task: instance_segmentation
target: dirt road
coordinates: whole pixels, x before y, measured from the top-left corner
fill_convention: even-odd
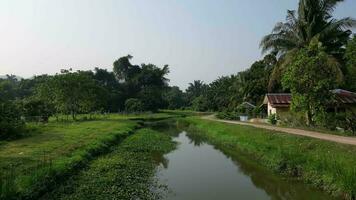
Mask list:
[[[303,136],[325,140],[339,143],[352,145],[356,145],[356,137],[350,137],[334,135],[312,131],[305,130],[293,128],[287,128],[261,124],[244,122],[228,120],[224,120],[218,119],[213,115],[208,115],[210,116],[203,116],[202,118],[204,119],[221,122],[232,124],[244,125],[249,126],[271,130],[285,133]]]

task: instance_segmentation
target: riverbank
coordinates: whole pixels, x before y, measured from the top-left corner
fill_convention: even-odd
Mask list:
[[[134,134],[130,136],[121,143],[115,147],[114,151],[93,161],[87,168],[79,173],[79,175],[71,177],[70,179],[50,193],[46,194],[42,199],[79,199],[142,199],[149,200],[160,199],[159,193],[155,193],[155,189],[159,189],[160,185],[156,184],[154,178],[155,168],[160,162],[164,162],[163,154],[167,153],[175,148],[175,144],[168,135],[163,134],[149,129],[140,129]]]
[[[231,152],[237,151],[241,151],[249,155],[256,160],[262,165],[278,173],[297,178],[302,180],[309,184],[313,185],[337,196],[342,196],[346,199],[350,199],[355,198],[356,192],[356,147],[348,145],[344,145],[305,137],[277,133],[274,131],[245,126],[217,122],[206,120],[196,117],[190,117],[182,120],[190,123],[192,128],[198,130],[197,133],[206,138],[211,142]]]
[[[65,180],[75,174],[98,156],[111,151],[111,148],[130,135],[140,126],[140,122],[135,120],[153,120],[173,117],[171,115],[159,113],[157,114],[125,115],[109,115],[95,119],[85,120],[85,116],[79,121],[68,121],[56,122],[56,120],[52,120],[47,124],[33,124],[31,134],[23,138],[11,141],[2,141],[0,148],[0,199],[16,199],[20,198],[35,199],[42,194],[53,189],[59,183]]]

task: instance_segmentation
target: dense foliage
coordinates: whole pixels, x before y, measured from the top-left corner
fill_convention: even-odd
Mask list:
[[[338,83],[340,83],[342,78],[342,74],[336,62],[328,56],[319,42],[314,40],[308,48],[299,50],[291,61],[289,66],[287,68],[282,80],[283,87],[290,89],[292,96],[292,102],[291,109],[294,111],[306,113],[307,124],[314,124],[317,117],[323,117],[326,113],[327,108],[331,105],[332,99],[331,90],[337,87]]]

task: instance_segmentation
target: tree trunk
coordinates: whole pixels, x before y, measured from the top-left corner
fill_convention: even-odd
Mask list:
[[[72,118],[75,122],[76,119],[76,116],[74,111],[72,111]]]

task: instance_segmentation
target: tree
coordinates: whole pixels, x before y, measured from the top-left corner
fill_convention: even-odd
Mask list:
[[[345,18],[338,20],[333,18],[332,14],[337,5],[344,0],[300,0],[299,3],[298,11],[288,10],[287,15],[286,22],[280,22],[276,24],[271,34],[265,36],[262,40],[260,45],[263,53],[268,51],[277,53],[280,59],[273,72],[269,88],[274,89],[276,83],[278,84],[285,68],[285,67],[298,51],[300,49],[307,47],[313,39],[317,39],[323,44],[325,53],[334,57],[338,61],[342,63],[345,50],[344,46],[346,45],[352,33],[350,29],[356,25],[356,21],[350,18]]]
[[[208,101],[206,97],[202,95],[200,96],[199,96],[195,98],[194,99],[192,103],[192,109],[196,111],[207,111],[209,109],[208,105]]]
[[[193,83],[189,83],[189,85],[187,89],[186,90],[187,100],[192,103],[194,99],[206,93],[208,87],[203,81],[199,80],[194,80]]]
[[[179,109],[185,106],[184,93],[176,86],[172,86],[174,87],[168,87],[166,92],[164,94],[164,98],[166,102],[167,108],[170,109]]]
[[[276,62],[276,56],[269,54],[263,60],[257,61],[248,69],[242,72],[239,72],[238,76],[240,81],[239,82],[241,90],[241,96],[243,96],[243,101],[247,101],[256,105],[262,103],[264,96],[268,92],[267,87],[269,81],[270,75]]]
[[[133,65],[130,63],[130,59],[134,58],[130,55],[128,55],[120,58],[114,62],[113,66],[114,66],[113,70],[116,77],[120,82],[129,82],[138,74],[139,74],[141,69],[140,68],[138,65]]]
[[[13,102],[0,100],[0,139],[14,138],[21,134],[25,125],[23,120],[21,118],[21,112]]]
[[[350,90],[352,91],[356,91],[356,38],[354,35],[354,37],[348,44],[346,50],[345,58],[347,63],[346,66],[347,72],[345,75],[345,88]]]
[[[125,100],[125,110],[128,112],[142,112],[144,109],[142,102],[138,99],[132,98]]]
[[[209,110],[220,111],[228,109],[232,110],[233,109],[242,101],[240,86],[240,82],[239,76],[233,75],[231,76],[227,76],[221,77],[209,84],[209,87],[205,95],[208,102],[207,102]]]
[[[134,98],[139,99],[143,104],[144,110],[151,111],[156,111],[164,106],[163,94],[165,90],[168,85],[169,80],[165,77],[169,72],[169,68],[166,64],[162,69],[153,64],[141,64],[141,66],[131,64],[129,60],[133,57],[129,55],[129,56],[122,57],[114,62],[114,73],[117,79],[122,87],[122,93],[125,94],[125,99]]]
[[[332,95],[330,90],[335,88],[342,81],[342,73],[335,59],[326,53],[325,50],[317,40],[313,40],[309,47],[299,50],[291,61],[289,66],[286,70],[286,73],[283,75],[282,82],[284,89],[290,89],[292,96],[292,101],[291,108],[293,111],[305,113],[308,125],[313,125],[318,117],[322,116],[325,112],[328,104],[330,104],[332,100]]]
[[[115,76],[114,72],[110,72],[105,69],[95,68],[93,76],[97,83],[99,85],[107,91],[106,102],[103,106],[104,110],[107,111],[112,112],[116,112],[124,109],[125,96],[122,85],[118,82]]]
[[[100,111],[102,107],[106,101],[107,91],[102,87],[96,83],[92,76],[92,72],[80,71],[75,72],[71,72],[71,70],[62,70],[62,74],[58,74],[48,79],[47,83],[41,84],[38,88],[38,97],[54,104],[56,111],[65,114],[70,114],[75,121],[77,113],[86,113],[94,111]]]
[[[7,75],[6,79],[0,79],[0,139],[14,138],[20,135],[25,125],[23,120],[21,118],[22,113],[18,106],[15,102],[18,96],[18,81],[16,77],[12,75]]]

